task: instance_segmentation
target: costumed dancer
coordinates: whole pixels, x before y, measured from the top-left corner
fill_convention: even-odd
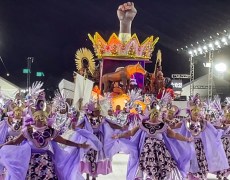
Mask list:
[[[226,106],[224,110],[222,110],[221,106],[220,99],[219,97],[215,97],[215,98],[212,104],[213,104],[213,108],[218,112],[214,113],[217,114],[219,118],[218,123],[214,123],[218,125],[214,126],[218,129],[222,129],[223,130],[223,134],[221,138],[226,156],[228,161],[229,166],[230,164],[230,99],[228,98],[226,98]],[[223,179],[225,180],[229,179],[227,178],[230,174],[230,168],[224,170],[216,172],[218,180],[219,179]]]
[[[181,122],[175,126],[180,127],[179,132],[185,136],[194,136],[194,143],[191,144],[192,152],[193,152],[191,162],[189,169],[189,173],[188,178],[194,180],[203,180],[207,179],[208,172],[213,173],[224,170],[228,169],[229,167],[225,153],[222,145],[221,138],[222,132],[218,130],[209,122],[205,121],[201,112],[202,108],[202,104],[199,98],[199,94],[194,95],[188,103],[188,109],[189,117],[185,119]]]
[[[7,109],[8,109],[7,115],[0,123],[0,144],[2,144],[8,142],[8,141],[16,139],[19,134],[20,134],[23,127],[24,122],[23,124],[24,118],[23,112],[24,106],[22,101],[21,103],[21,98],[17,95],[14,101],[10,100],[7,101],[3,107],[4,107]],[[0,165],[0,179],[3,178],[4,180],[5,169],[4,167]]]
[[[61,150],[56,142],[69,146],[73,146],[79,148],[87,148],[90,146],[87,144],[79,144],[65,139],[60,136],[58,131],[49,126],[47,121],[48,117],[48,113],[45,111],[40,109],[33,112],[33,125],[27,125],[20,135],[14,140],[1,145],[0,155],[1,161],[6,168],[8,172],[6,179],[18,180],[19,179],[59,179],[63,180],[72,179],[84,179],[81,175],[76,172],[76,168],[75,164],[69,163],[70,157],[68,153]],[[22,146],[12,146],[21,143],[25,141]],[[36,107],[40,106],[36,103]]]
[[[190,142],[194,139],[185,137],[171,130],[168,125],[162,122],[159,118],[159,110],[153,108],[150,114],[150,117],[148,121],[144,121],[137,127],[127,132],[122,134],[115,135],[112,137],[116,139],[123,138],[127,138],[133,136],[131,142],[135,144],[138,149],[138,156],[135,157],[135,159],[130,159],[128,166],[127,180],[141,180],[145,179],[148,180],[152,179],[159,180],[177,179],[179,180],[183,178],[178,168],[182,171],[183,167],[187,165],[189,158],[190,160],[189,151],[185,147],[190,145],[185,143],[182,145],[176,142],[171,141],[168,137],[177,139],[181,141]],[[181,147],[179,152],[179,146]]]
[[[127,124],[129,127],[129,129],[132,129],[140,124],[144,118],[143,109],[140,103],[139,105],[138,102],[143,102],[143,97],[141,93],[142,91],[141,89],[138,89],[129,91],[128,92],[129,99],[125,106],[127,113],[126,113],[128,116],[127,120]],[[132,111],[133,110],[135,111]]]
[[[98,138],[93,133],[93,129],[90,124],[85,114],[86,113],[81,110],[81,104],[83,99],[80,99],[79,102],[79,111],[75,113],[73,112],[72,111],[73,114],[71,115],[72,119],[71,123],[73,131],[74,131],[70,137],[70,140],[77,143],[86,143],[90,145],[90,150],[92,151],[96,151],[98,152],[102,150],[102,144]],[[71,157],[73,163],[77,163],[74,161],[77,159],[81,160],[85,159],[85,157],[89,149],[81,149],[79,150],[75,148],[71,147],[66,147],[65,150],[66,151],[71,155],[69,156],[73,156],[74,158]],[[83,173],[82,170],[82,163],[78,163],[80,164],[76,164],[76,171]],[[87,180],[89,177],[89,175],[87,175]],[[78,156],[75,155],[77,152]]]
[[[103,147],[101,148],[96,148],[99,150],[95,150],[95,148],[92,148],[87,151],[84,157],[81,161],[81,166],[80,168],[82,173],[86,173],[87,175],[87,180],[89,177],[89,175],[92,176],[92,179],[95,180],[98,175],[101,174],[105,175],[110,173],[112,172],[112,168],[111,159],[105,156],[105,153]],[[100,141],[103,145],[104,141],[104,135],[103,128],[104,118],[100,113],[100,109],[99,104],[98,102],[90,101],[87,105],[87,113],[84,115],[79,117],[79,122],[83,121],[81,119],[83,118],[85,123],[84,124],[84,128],[89,131],[93,133]]]
[[[61,134],[62,134],[69,130],[69,126],[70,126],[72,120],[69,113],[71,109],[70,108],[69,104],[66,101],[66,96],[58,91],[55,92],[55,97],[53,98],[53,102],[52,107],[53,111],[52,118],[54,119],[54,123],[52,125],[55,129],[59,130]]]
[[[128,128],[126,122],[127,124],[127,118],[129,114],[129,113],[122,111],[121,111],[117,114],[114,113],[112,108],[111,105],[111,101],[110,97],[105,97],[104,99],[100,101],[101,107],[102,112],[107,111],[105,115],[103,126],[104,138],[104,142],[103,146],[105,154],[105,156],[111,159],[115,154],[120,153],[130,154],[134,157],[137,156],[137,149],[134,144],[133,144],[127,139],[123,139],[115,140],[117,139],[112,139],[113,134],[119,134],[125,131],[127,131]]]
[[[169,125],[170,127],[170,128],[174,129],[176,124],[179,123],[180,120],[177,117],[180,113],[181,110],[175,105],[170,104],[172,103],[168,103],[166,108],[161,110],[162,112],[162,117],[163,121]]]

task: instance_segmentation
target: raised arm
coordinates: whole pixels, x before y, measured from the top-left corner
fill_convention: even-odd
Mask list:
[[[134,128],[133,129],[121,134],[113,135],[112,138],[115,139],[124,138],[128,138],[135,135],[135,133],[139,130],[139,126],[138,126]]]
[[[17,145],[21,143],[22,141],[26,139],[23,135],[24,134],[20,134],[16,139],[9,141],[8,142],[1,145],[0,144],[0,148],[5,145]]]
[[[62,138],[64,137],[58,136],[53,140],[55,141],[62,144],[69,146],[72,146],[80,148],[88,148],[89,146],[89,145],[85,143],[81,144],[76,143],[69,140]]]
[[[119,6],[117,11],[117,15],[120,22],[120,31],[119,38],[123,41],[125,42],[126,41],[131,37],[131,28],[132,22],[134,18],[136,15],[137,11],[135,7],[133,2],[128,2]]]
[[[192,137],[188,138],[180,134],[175,132],[169,128],[167,130],[167,136],[171,138],[177,139],[177,140],[189,142],[193,141],[193,138]]]

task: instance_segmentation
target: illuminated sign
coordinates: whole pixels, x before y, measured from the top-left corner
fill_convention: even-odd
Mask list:
[[[174,91],[182,91],[182,87],[183,83],[182,85],[182,80],[175,80],[173,79],[171,83],[171,84],[173,87]]]
[[[190,77],[190,75],[188,74],[173,74],[170,76],[174,79],[189,79]]]

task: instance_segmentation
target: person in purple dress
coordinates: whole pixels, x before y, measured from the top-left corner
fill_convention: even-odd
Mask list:
[[[203,115],[201,110],[204,104],[199,100],[199,95],[194,95],[188,103],[188,110],[189,116],[176,125],[177,128],[181,128],[177,131],[186,136],[194,136],[194,143],[191,144],[192,152],[192,157],[193,157],[190,161],[189,174],[188,178],[192,180],[202,180],[207,179],[208,173],[214,173],[225,170],[229,168],[228,162],[224,150],[223,145],[221,141],[222,131],[215,128],[210,122],[206,121]]]
[[[170,138],[174,138],[181,141],[189,142],[193,141],[193,138],[188,138],[177,133],[170,129],[167,124],[159,120],[159,111],[155,107],[150,114],[149,120],[143,122],[138,126],[133,129],[122,134],[117,134],[112,137],[116,139],[121,138],[127,138],[133,136],[130,142],[135,143],[138,148],[139,153],[139,157],[136,157],[136,162],[130,163],[129,161],[128,169],[127,180],[141,180],[146,179],[151,180],[149,179],[160,180],[177,179],[179,180],[183,178],[179,171],[178,166],[179,166],[176,161],[176,154],[173,154],[172,146],[168,144],[170,140]]]
[[[111,159],[105,156],[105,153],[103,148],[99,149],[101,150],[96,150],[92,148],[90,148],[86,153],[84,157],[81,161],[81,172],[84,173],[88,174],[86,179],[89,179],[89,176],[92,176],[92,179],[95,180],[98,175],[101,174],[105,175],[110,173],[112,172],[112,168]],[[104,132],[103,128],[104,118],[102,115],[101,117],[99,105],[95,102],[89,102],[88,105],[87,109],[87,113],[80,116],[79,118],[80,122],[83,117],[85,123],[84,124],[80,124],[79,127],[83,127],[94,134],[99,139],[102,144],[104,144]]]
[[[60,150],[55,142],[79,148],[87,148],[90,146],[84,143],[82,144],[75,143],[61,137],[58,131],[48,126],[47,123],[48,114],[45,111],[39,110],[33,113],[34,124],[26,126],[23,130],[21,134],[15,139],[6,143],[1,145],[0,158],[9,173],[8,174],[8,178],[15,179],[55,179],[68,179],[67,176],[71,177],[71,172],[76,172],[74,166],[70,166],[66,167],[68,163],[69,156],[65,153]],[[74,177],[82,179],[81,175],[78,177],[79,174],[76,173]],[[8,146],[11,145],[16,145],[21,143],[24,145],[18,146]]]
[[[20,134],[23,127],[23,106],[20,107],[15,104],[12,101],[11,106],[13,109],[12,111],[5,113],[9,115],[5,117],[4,117],[3,121],[0,122],[0,135],[1,133],[0,140],[0,144],[2,144],[8,142],[8,141],[16,139],[16,137]],[[0,178],[4,179],[5,172],[5,168],[4,167],[0,165]]]

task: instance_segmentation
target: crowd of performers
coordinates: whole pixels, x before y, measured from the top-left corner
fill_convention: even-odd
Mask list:
[[[218,97],[213,100],[201,101],[199,95],[192,96],[188,102],[188,106],[181,109],[172,104],[171,94],[165,93],[159,100],[152,95],[143,95],[140,89],[127,92],[130,98],[122,110],[117,104],[116,111],[112,109],[109,94],[96,100],[92,98],[86,105],[82,106],[82,98],[78,100],[79,109],[72,107],[66,102],[66,97],[57,92],[51,104],[46,101],[41,82],[35,82],[24,99],[19,94],[13,99],[7,99],[1,94],[0,148],[0,179],[22,180],[27,179],[48,179],[79,180],[84,179],[83,174],[86,174],[86,179],[96,179],[99,174],[106,175],[112,172],[112,159],[115,154],[120,153],[130,154],[127,166],[126,180],[141,180],[145,179],[154,180],[207,179],[208,173],[216,174],[218,179],[227,179],[230,171],[229,165],[230,161],[230,100],[226,98],[226,105],[222,106]],[[182,110],[186,110],[188,116],[181,118],[177,118]],[[141,101],[146,105],[145,109],[135,101]]]

